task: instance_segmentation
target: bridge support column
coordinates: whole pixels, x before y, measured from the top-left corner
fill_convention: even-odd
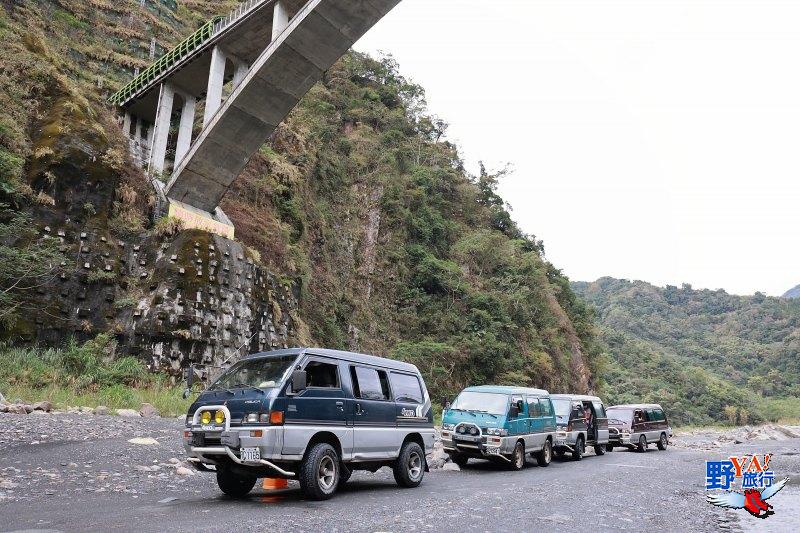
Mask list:
[[[184,100],[179,127],[175,157],[175,165],[176,167],[183,158],[188,152],[191,145],[193,125],[195,117],[196,101],[196,97],[186,94],[182,94]]]
[[[288,26],[289,20],[289,12],[285,2],[280,0],[275,2],[273,19],[272,34],[272,41],[275,41],[279,34]]]
[[[206,96],[203,125],[204,129],[208,124],[221,105],[226,62],[226,57],[219,46],[215,46],[212,51],[211,61]]]
[[[235,62],[236,66],[233,81],[233,87],[236,88],[244,79],[246,75],[249,70],[249,65],[241,60],[236,60]]]
[[[131,116],[130,112],[126,111],[123,118],[123,122],[122,126],[123,132],[126,138],[130,138],[131,134]]]
[[[151,174],[161,173],[164,169],[171,118],[175,92],[173,87],[167,83],[162,83],[160,93],[155,122],[153,126],[154,133],[150,151],[150,160],[148,169]]]

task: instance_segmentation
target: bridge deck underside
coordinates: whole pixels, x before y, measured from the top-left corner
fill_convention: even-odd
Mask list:
[[[251,68],[243,82],[235,89],[200,135],[185,158],[179,164],[167,189],[167,196],[212,213],[230,186],[250,159],[309,89],[321,78],[323,73],[349,49],[351,45],[396,5],[400,0],[309,0],[293,18],[287,28],[264,50],[269,37],[262,41],[260,54],[251,61]],[[262,33],[254,26],[245,42],[235,43],[231,41],[226,45],[233,53],[252,54]]]

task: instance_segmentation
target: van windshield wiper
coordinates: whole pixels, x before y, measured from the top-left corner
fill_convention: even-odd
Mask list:
[[[231,389],[239,388],[252,389],[263,393],[264,391],[261,389],[252,385],[247,384],[243,383],[238,383],[234,385],[229,389],[225,389],[228,393],[234,394],[234,393]]]
[[[475,417],[476,416],[472,410],[470,410],[459,408],[450,407],[450,410],[455,410],[469,413],[470,414]]]

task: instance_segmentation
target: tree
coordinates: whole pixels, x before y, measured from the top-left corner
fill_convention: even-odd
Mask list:
[[[35,308],[29,301],[29,296],[32,291],[49,283],[61,272],[66,259],[59,249],[58,240],[51,237],[38,238],[36,229],[27,214],[10,210],[7,204],[0,204],[0,326],[11,327],[18,316],[18,311]]]

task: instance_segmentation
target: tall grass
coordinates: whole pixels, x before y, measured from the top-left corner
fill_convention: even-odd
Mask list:
[[[182,388],[171,385],[165,376],[152,373],[137,359],[132,357],[116,358],[112,356],[114,345],[109,335],[100,335],[94,339],[80,345],[73,340],[61,349],[43,349],[0,346],[0,389],[9,401],[19,398],[27,402],[48,400],[58,407],[104,405],[112,409],[123,408],[138,409],[143,402],[153,404],[163,416],[184,414],[190,402],[181,398]]]

